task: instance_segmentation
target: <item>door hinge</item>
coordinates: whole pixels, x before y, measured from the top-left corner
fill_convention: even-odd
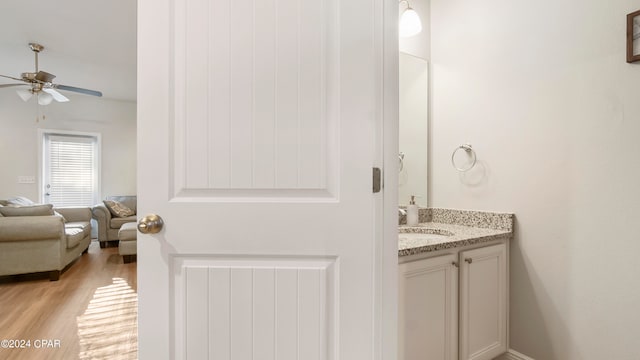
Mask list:
[[[376,167],[373,167],[373,193],[377,193],[380,192],[382,185],[382,178],[381,169]]]

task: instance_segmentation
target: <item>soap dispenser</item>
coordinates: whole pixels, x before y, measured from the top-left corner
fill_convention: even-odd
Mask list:
[[[415,203],[415,195],[411,195],[411,199],[409,204],[406,209],[407,213],[406,218],[406,222],[408,226],[417,226],[419,222],[419,212],[418,207]]]

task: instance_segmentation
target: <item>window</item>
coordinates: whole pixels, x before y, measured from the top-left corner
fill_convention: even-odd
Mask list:
[[[43,157],[43,197],[43,202],[52,204],[56,207],[75,206],[91,206],[98,202],[99,194],[99,160],[100,138],[99,134],[86,134],[48,131],[42,131]]]

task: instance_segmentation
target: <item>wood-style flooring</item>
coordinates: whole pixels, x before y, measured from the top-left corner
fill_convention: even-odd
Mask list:
[[[137,359],[137,262],[125,264],[116,247],[100,249],[98,242],[92,241],[88,252],[75,261],[60,277],[59,281],[49,281],[47,273],[6,277],[0,277],[0,359],[65,359]]]

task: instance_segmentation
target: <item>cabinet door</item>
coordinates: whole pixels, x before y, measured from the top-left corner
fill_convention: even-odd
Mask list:
[[[461,252],[460,257],[460,360],[489,360],[507,351],[507,303],[508,299],[507,286],[507,253],[505,243]]]
[[[457,360],[457,308],[458,257],[454,254],[422,260],[416,261],[399,265],[399,360]]]

